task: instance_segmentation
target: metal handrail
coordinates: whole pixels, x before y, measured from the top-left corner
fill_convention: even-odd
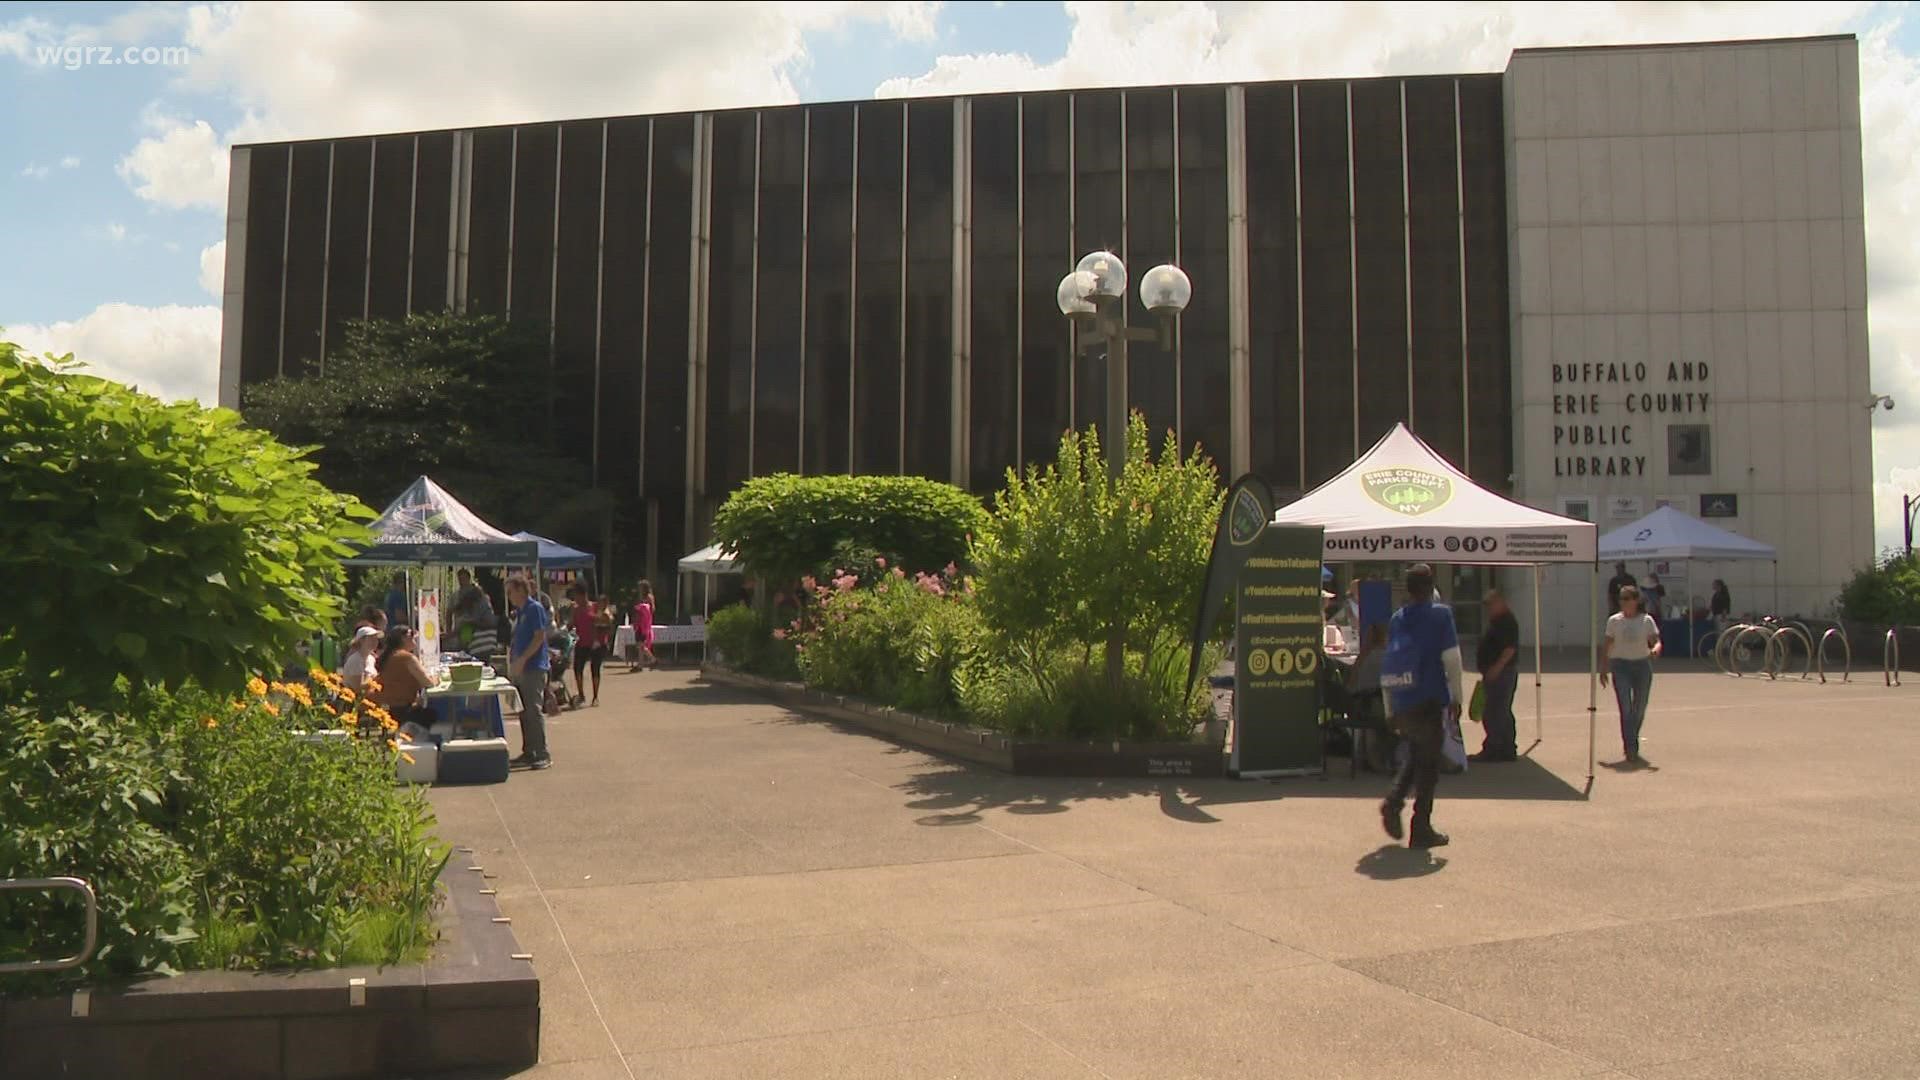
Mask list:
[[[84,937],[80,951],[73,956],[55,960],[37,960],[0,963],[0,974],[27,972],[53,972],[75,968],[85,963],[92,955],[97,944],[98,932],[98,904],[94,891],[86,881],[72,877],[52,877],[54,878],[0,880],[0,891],[14,890],[52,892],[62,890],[70,890],[80,893],[83,899],[85,911]]]
[[[1884,674],[1887,687],[1901,686],[1898,635],[1899,627],[1895,626],[1887,631],[1883,653]]]
[[[1843,644],[1845,666],[1842,683],[1850,683],[1851,667],[1851,651],[1849,637],[1841,626],[1829,627],[1822,636],[1816,653],[1819,679],[1822,684],[1827,683],[1825,660],[1827,642],[1837,635]]]

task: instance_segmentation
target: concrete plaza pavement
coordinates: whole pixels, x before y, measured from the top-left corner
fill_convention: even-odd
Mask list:
[[[1546,675],[1544,737],[1525,761],[1443,779],[1436,822],[1454,841],[1430,857],[1389,844],[1374,812],[1383,782],[1335,759],[1330,780],[1154,782],[1023,778],[970,767],[807,718],[687,672],[608,670],[602,704],[551,721],[555,768],[491,786],[434,790],[444,837],[474,849],[543,982],[542,1061],[529,1080],[622,1080],[629,1077],[1466,1077],[1796,1080],[1920,1076],[1920,824],[1911,786],[1920,751],[1920,686],[1884,688],[1877,672],[1846,685],[1746,680],[1666,669],[1656,676],[1643,749],[1655,769],[1600,772],[1588,799],[1585,675]],[[1601,699],[1600,758],[1618,760],[1617,723]],[[1533,740],[1532,685],[1521,686],[1522,746]]]

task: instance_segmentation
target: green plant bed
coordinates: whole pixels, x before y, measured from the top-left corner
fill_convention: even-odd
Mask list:
[[[0,707],[0,814],[0,878],[75,876],[90,882],[99,901],[99,945],[86,966],[63,973],[18,975],[0,979],[0,992],[37,994],[75,985],[197,969],[275,970],[418,961],[435,940],[436,880],[449,852],[432,834],[433,816],[422,792],[395,784],[388,715],[360,699],[330,698],[327,686],[255,682],[255,689],[233,699],[194,690],[132,695],[117,709],[37,709],[30,704]],[[0,960],[46,959],[76,952],[82,929],[80,908],[64,895],[0,894]],[[293,732],[342,725],[362,736],[345,742],[310,742]]]

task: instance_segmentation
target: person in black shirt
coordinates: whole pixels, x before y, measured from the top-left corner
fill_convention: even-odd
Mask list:
[[[1723,580],[1715,579],[1712,584],[1710,603],[1710,614],[1716,625],[1724,629],[1730,619],[1731,613],[1731,605],[1730,592]]]
[[[1610,615],[1620,611],[1620,590],[1626,586],[1637,586],[1637,580],[1627,571],[1625,562],[1616,562],[1616,574],[1609,580],[1607,588]]]
[[[1479,641],[1476,660],[1485,694],[1482,717],[1485,733],[1482,750],[1469,758],[1475,762],[1511,762],[1517,759],[1516,723],[1513,713],[1513,704],[1517,688],[1519,631],[1517,620],[1499,590],[1490,590],[1485,596],[1486,629]]]

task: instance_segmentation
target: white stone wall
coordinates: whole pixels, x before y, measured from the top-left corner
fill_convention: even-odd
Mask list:
[[[1626,520],[1608,517],[1609,496],[1637,496],[1646,512],[1664,498],[1697,517],[1703,493],[1736,493],[1740,516],[1714,523],[1773,544],[1779,550],[1777,606],[1770,565],[1701,564],[1691,569],[1690,592],[1704,599],[1711,578],[1727,579],[1738,609],[1826,614],[1846,577],[1872,555],[1868,347],[1857,46],[1851,37],[1671,47],[1539,50],[1514,53],[1505,76],[1518,497],[1555,510],[1566,496],[1591,498],[1602,533]],[[1550,574],[1541,619],[1548,643],[1578,644],[1587,638],[1587,573]],[[1669,475],[1666,427],[1675,423],[1711,424],[1712,473],[1705,476]],[[1627,381],[1555,382],[1554,365],[1627,365]],[[1682,394],[1680,412],[1641,412],[1642,395]],[[1625,475],[1578,476],[1578,457],[1610,459]]]

